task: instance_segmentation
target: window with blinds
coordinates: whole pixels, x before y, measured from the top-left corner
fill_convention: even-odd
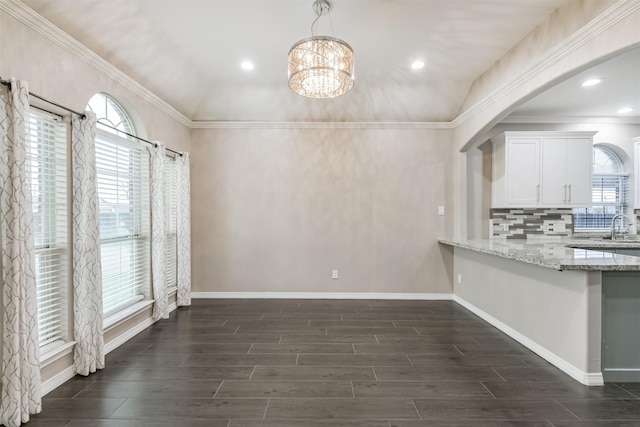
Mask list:
[[[123,109],[111,98],[103,94],[97,94],[89,101],[88,108],[95,112],[98,120],[96,136],[96,162],[102,267],[103,309],[106,317],[139,301],[149,294],[150,270],[150,228],[149,183],[149,157],[145,147],[137,143],[131,137],[119,131],[133,133],[133,126]]]
[[[592,206],[588,208],[580,208],[574,209],[574,229],[578,231],[609,230],[614,216],[620,214],[625,214],[628,208],[629,190],[629,176],[624,173],[622,161],[612,150],[602,146],[594,146],[594,153],[592,187]]]
[[[167,280],[167,285],[169,289],[173,289],[177,287],[177,167],[175,158],[167,158],[165,165],[165,192],[167,200],[168,211],[167,212],[168,226],[165,243],[166,258],[167,266],[166,270]]]
[[[103,308],[106,316],[142,299],[149,281],[149,232],[149,219],[148,154],[143,148],[112,134],[99,132],[96,136],[96,161],[100,224],[101,253],[103,286]]]
[[[68,337],[68,282],[67,207],[68,203],[67,192],[67,127],[58,117],[39,112],[33,108],[26,122],[27,154],[27,177],[31,189],[34,231],[35,261],[39,338],[41,348],[59,341],[66,341]]]

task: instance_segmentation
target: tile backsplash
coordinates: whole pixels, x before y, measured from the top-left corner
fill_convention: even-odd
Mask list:
[[[522,239],[549,236],[571,236],[574,230],[573,221],[573,211],[569,208],[537,208],[521,209],[510,208],[506,209],[490,209],[490,232],[491,238],[514,239]]]

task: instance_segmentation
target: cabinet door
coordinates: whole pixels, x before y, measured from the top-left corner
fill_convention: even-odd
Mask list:
[[[539,195],[540,174],[539,159],[539,139],[535,138],[512,138],[507,141],[506,175],[507,193],[507,204],[526,207],[532,207],[538,205]]]
[[[592,202],[592,176],[593,148],[591,139],[587,138],[570,138],[566,140],[566,173],[567,195],[567,204],[571,207],[583,207],[590,206]]]
[[[563,138],[543,138],[541,145],[541,161],[542,165],[541,172],[541,204],[547,206],[564,206],[567,202],[568,196],[568,192],[566,180],[566,166],[567,162],[566,151],[566,140]]]
[[[635,138],[631,141],[634,141],[634,202],[634,209],[640,209],[640,138]]]
[[[638,283],[640,279],[638,272],[602,272],[602,373],[606,382],[640,382],[640,336],[637,331],[640,324],[640,287]]]

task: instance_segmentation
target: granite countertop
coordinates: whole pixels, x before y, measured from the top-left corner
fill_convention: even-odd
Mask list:
[[[640,248],[640,240],[622,240],[610,241],[598,239],[573,238],[569,239],[548,240],[540,239],[533,240],[475,239],[438,239],[440,243],[469,250],[515,260],[558,270],[605,271],[640,271],[640,257],[590,250],[584,248],[630,248]]]

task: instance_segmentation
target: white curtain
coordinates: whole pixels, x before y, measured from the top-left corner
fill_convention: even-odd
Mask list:
[[[2,362],[0,422],[7,427],[16,427],[29,420],[29,415],[41,412],[41,383],[39,361],[39,347],[37,315],[37,293],[34,269],[35,261],[31,192],[27,184],[25,124],[29,107],[27,83],[11,79],[11,90],[0,84],[0,127],[1,131],[0,198],[0,240],[2,248]]]
[[[74,350],[74,365],[76,373],[85,376],[104,368],[105,364],[103,329],[102,281],[100,240],[95,148],[96,116],[91,112],[86,112],[84,118],[74,116],[72,120],[72,151],[73,199],[72,210],[73,226],[73,286],[74,308],[74,336],[76,343]]]
[[[166,152],[164,142],[155,142],[155,146],[150,148],[150,183],[152,228],[151,232],[152,272],[153,296],[154,300],[153,315],[154,320],[169,317],[169,309],[168,292],[166,278],[166,265],[167,261],[165,244],[167,227],[167,206],[165,194],[165,172]]]
[[[190,160],[189,153],[183,152],[182,155],[177,157],[177,193],[178,197],[177,216],[177,259],[178,263],[177,270],[177,306],[187,306],[191,304],[191,231],[190,208]]]

